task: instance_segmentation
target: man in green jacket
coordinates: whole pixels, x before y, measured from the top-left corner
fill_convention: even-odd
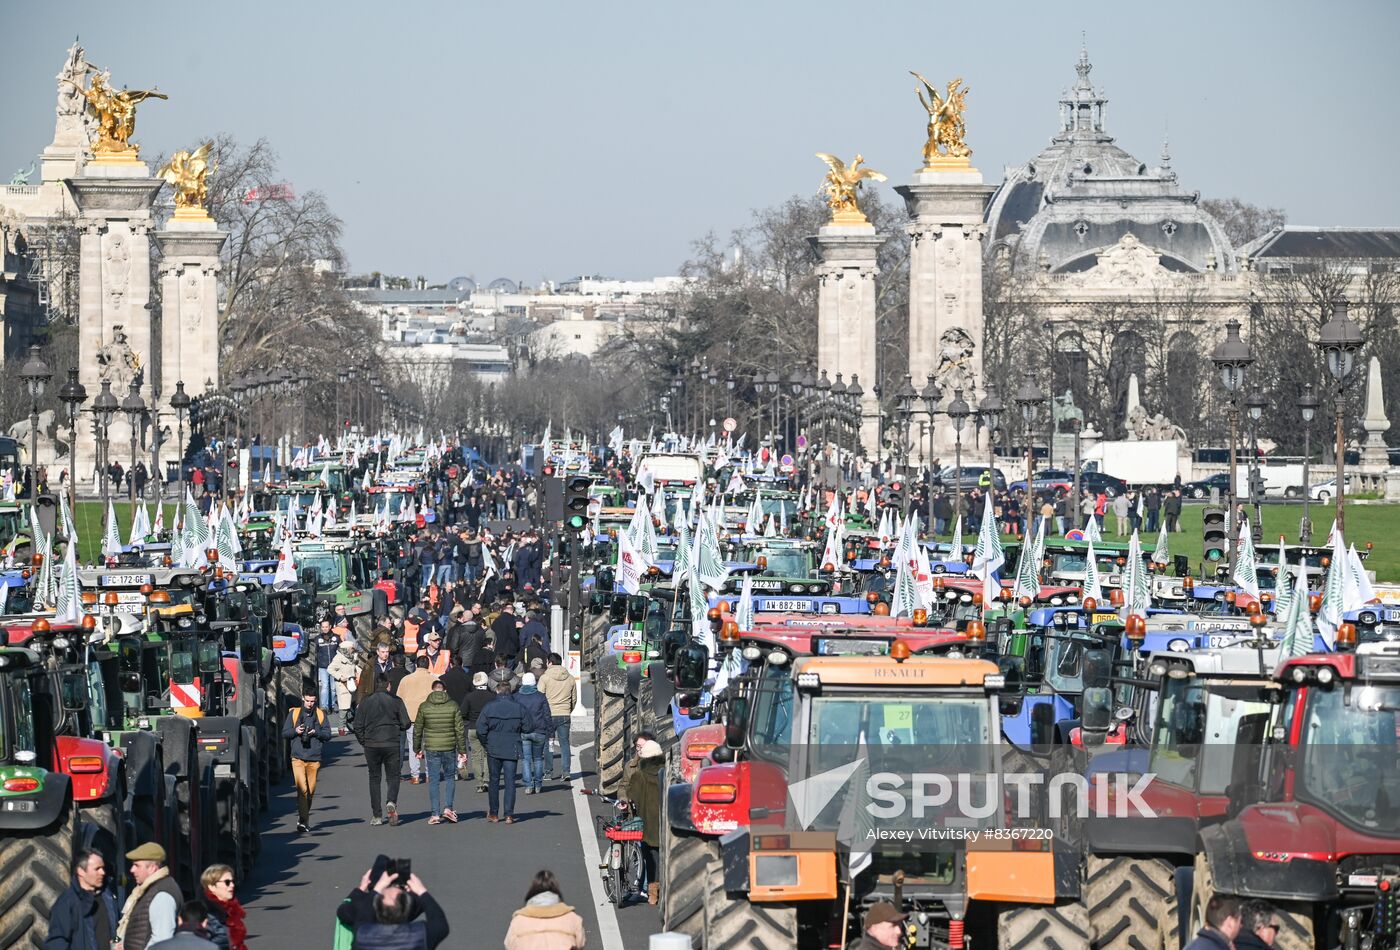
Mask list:
[[[451,701],[441,680],[435,680],[428,696],[419,707],[413,728],[415,753],[425,753],[432,815],[428,824],[439,824],[445,821],[457,823],[458,817],[453,808],[457,767],[465,762],[467,746],[465,739],[463,719],[459,705]],[[445,795],[440,803],[440,783],[446,783]]]

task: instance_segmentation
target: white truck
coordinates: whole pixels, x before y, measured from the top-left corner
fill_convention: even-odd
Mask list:
[[[1176,440],[1131,441],[1106,441],[1095,444],[1082,453],[1084,471],[1096,471],[1119,478],[1132,485],[1171,485],[1179,474],[1183,483],[1194,479],[1191,456],[1179,454],[1179,444]]]

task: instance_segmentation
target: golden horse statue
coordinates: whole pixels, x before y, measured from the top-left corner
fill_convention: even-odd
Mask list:
[[[217,168],[217,163],[211,160],[210,155],[213,143],[207,142],[193,152],[186,150],[176,151],[157,173],[158,177],[163,178],[172,188],[177,212],[181,210],[204,212],[208,199],[208,175]]]
[[[925,167],[933,167],[939,159],[969,159],[973,151],[965,143],[966,128],[962,116],[966,106],[965,99],[970,90],[966,87],[959,89],[963,81],[961,77],[954,79],[947,84],[945,95],[941,95],[935,86],[917,72],[911,71],[923,87],[916,89],[919,99],[928,114],[927,137],[923,152]]]
[[[149,98],[168,99],[166,95],[154,90],[114,90],[110,84],[110,73],[95,73],[90,88],[79,88],[97,122],[98,137],[92,148],[96,156],[136,156],[140,147],[130,142],[130,138],[134,130],[137,105]]]
[[[882,182],[888,180],[885,175],[868,167],[862,168],[863,155],[857,154],[849,166],[835,156],[827,153],[816,153],[817,157],[828,165],[828,172],[823,182],[823,187],[833,223],[865,223],[866,219],[857,202],[858,190],[866,179]]]

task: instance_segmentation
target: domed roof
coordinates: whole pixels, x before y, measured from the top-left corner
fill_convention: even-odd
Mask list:
[[[1073,273],[1094,266],[1097,253],[1117,244],[1128,234],[1160,254],[1161,265],[1169,269],[1198,272],[1211,268],[1234,271],[1235,255],[1219,223],[1198,205],[1199,192],[1182,192],[1164,146],[1160,165],[1150,167],[1116,145],[1105,129],[1106,97],[1088,81],[1092,67],[1084,49],[1076,66],[1079,81],[1060,99],[1061,129],[1046,149],[1025,165],[1009,167],[1005,179],[988,204],[988,255],[1011,253],[1014,267]]]

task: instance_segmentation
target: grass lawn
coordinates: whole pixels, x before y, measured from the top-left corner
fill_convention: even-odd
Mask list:
[[[1366,561],[1367,568],[1374,571],[1377,582],[1400,582],[1400,505],[1370,504],[1347,504],[1345,538],[1362,552],[1368,540],[1375,546]],[[1202,556],[1202,513],[1204,505],[1188,504],[1183,507],[1180,532],[1169,537],[1172,554],[1187,555],[1194,573],[1198,574]],[[1280,534],[1291,544],[1296,543],[1302,504],[1279,505],[1271,504],[1262,507],[1264,527],[1261,543],[1277,543]],[[1331,505],[1312,505],[1310,513],[1313,523],[1313,544],[1325,543],[1335,512]],[[1109,533],[1115,521],[1111,515],[1106,520],[1104,536],[1107,541],[1127,541]],[[1156,535],[1141,537],[1146,550],[1156,547]],[[975,546],[976,537],[968,534],[963,542]]]
[[[101,501],[79,501],[74,512],[79,536],[79,561],[84,564],[97,563],[100,559],[104,529],[105,509]],[[126,542],[131,523],[132,513],[129,502],[124,498],[113,503],[122,542]],[[172,501],[165,504],[165,522],[167,526],[173,524],[176,506]],[[148,503],[148,512],[153,522],[156,517],[155,505]]]

